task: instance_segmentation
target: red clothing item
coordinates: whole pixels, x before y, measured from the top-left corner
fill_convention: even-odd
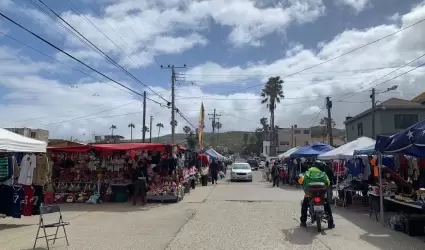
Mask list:
[[[34,193],[34,189],[32,186],[26,185],[24,187],[24,192],[25,198],[22,210],[22,214],[25,216],[32,216],[33,204]]]
[[[402,154],[400,161],[400,167],[401,171],[406,171],[408,168],[408,163],[406,157],[403,155]]]
[[[419,169],[425,169],[425,159],[421,158],[420,160],[419,158],[419,163],[418,166],[419,164]]]

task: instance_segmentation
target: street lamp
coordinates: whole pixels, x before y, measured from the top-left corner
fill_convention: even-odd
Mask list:
[[[398,85],[394,85],[390,87],[383,91],[380,91],[376,92],[375,88],[372,88],[372,92],[370,96],[370,97],[372,101],[372,139],[374,139],[376,138],[375,131],[375,108],[377,103],[375,100],[375,98],[376,94],[380,94],[385,93],[390,91],[395,90],[398,88]]]

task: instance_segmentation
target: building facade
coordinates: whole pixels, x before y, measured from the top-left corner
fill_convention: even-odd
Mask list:
[[[42,141],[48,142],[49,136],[49,132],[50,131],[41,129],[23,128],[5,128],[5,129],[15,133],[26,137],[31,138]]]
[[[311,129],[309,128],[299,128],[296,126],[292,127],[294,128],[279,128],[278,133],[278,138],[279,144],[278,149],[278,153],[282,153],[294,147],[307,145],[312,143],[311,133]]]
[[[345,121],[346,139],[348,143],[360,137],[364,136],[372,138],[372,122],[373,112],[375,115],[375,135],[385,135],[389,136],[407,128],[412,125],[420,121],[425,119],[425,105],[424,105],[406,100],[396,98],[392,98],[376,106],[374,110],[370,109],[367,110],[354,117],[347,117]]]

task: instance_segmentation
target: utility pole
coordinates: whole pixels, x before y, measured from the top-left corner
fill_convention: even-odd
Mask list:
[[[150,119],[150,129],[149,127],[150,134],[150,138],[149,142],[152,143],[152,129],[153,117],[151,114]]]
[[[145,136],[146,130],[145,132],[146,122],[146,91],[144,91],[143,94],[143,120],[142,124],[143,122],[142,129],[142,142],[145,143]]]
[[[175,128],[177,124],[176,120],[175,119],[175,114],[176,110],[175,105],[175,86],[176,78],[175,69],[182,68],[186,68],[186,66],[185,64],[182,66],[169,65],[168,64],[167,69],[171,69],[171,102],[168,106],[172,105],[171,106],[171,120],[170,124],[171,126],[172,144],[175,144]],[[162,64],[160,69],[164,69],[165,68]]]
[[[375,88],[372,88],[370,97],[372,102],[372,139],[376,140],[375,136],[376,138],[375,131],[375,107],[376,103],[375,99],[376,93]]]
[[[332,116],[331,118],[332,101],[331,102],[330,97],[326,97],[326,106],[328,114],[328,125],[327,123],[328,128],[329,144],[330,145],[332,146],[333,144],[332,125]]]
[[[215,108],[213,114],[208,114],[208,116],[213,116],[208,119],[211,120],[212,120],[212,139],[213,137],[212,142],[214,148],[215,144],[214,146],[215,142],[215,131],[216,123],[216,119],[218,119],[217,117],[221,116],[221,114],[217,114],[216,111],[216,110]]]

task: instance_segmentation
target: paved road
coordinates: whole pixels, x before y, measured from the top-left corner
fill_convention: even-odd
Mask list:
[[[271,184],[261,181],[261,172],[254,174],[254,183],[231,183],[223,180],[217,186],[200,187],[185,198],[184,203],[165,205],[152,205],[142,208],[124,204],[81,205],[75,204],[63,206],[65,218],[71,222],[68,232],[71,246],[67,248],[63,241],[58,241],[53,249],[140,249],[159,250],[208,249],[218,250],[223,249],[344,249],[423,249],[425,244],[419,240],[384,228],[368,217],[366,213],[339,209],[334,210],[337,228],[319,234],[314,227],[306,228],[299,228],[299,204],[302,191],[293,187],[271,188]],[[6,219],[0,222],[0,249],[31,249],[36,227],[37,217],[18,219]],[[39,247],[45,246],[40,242]]]

